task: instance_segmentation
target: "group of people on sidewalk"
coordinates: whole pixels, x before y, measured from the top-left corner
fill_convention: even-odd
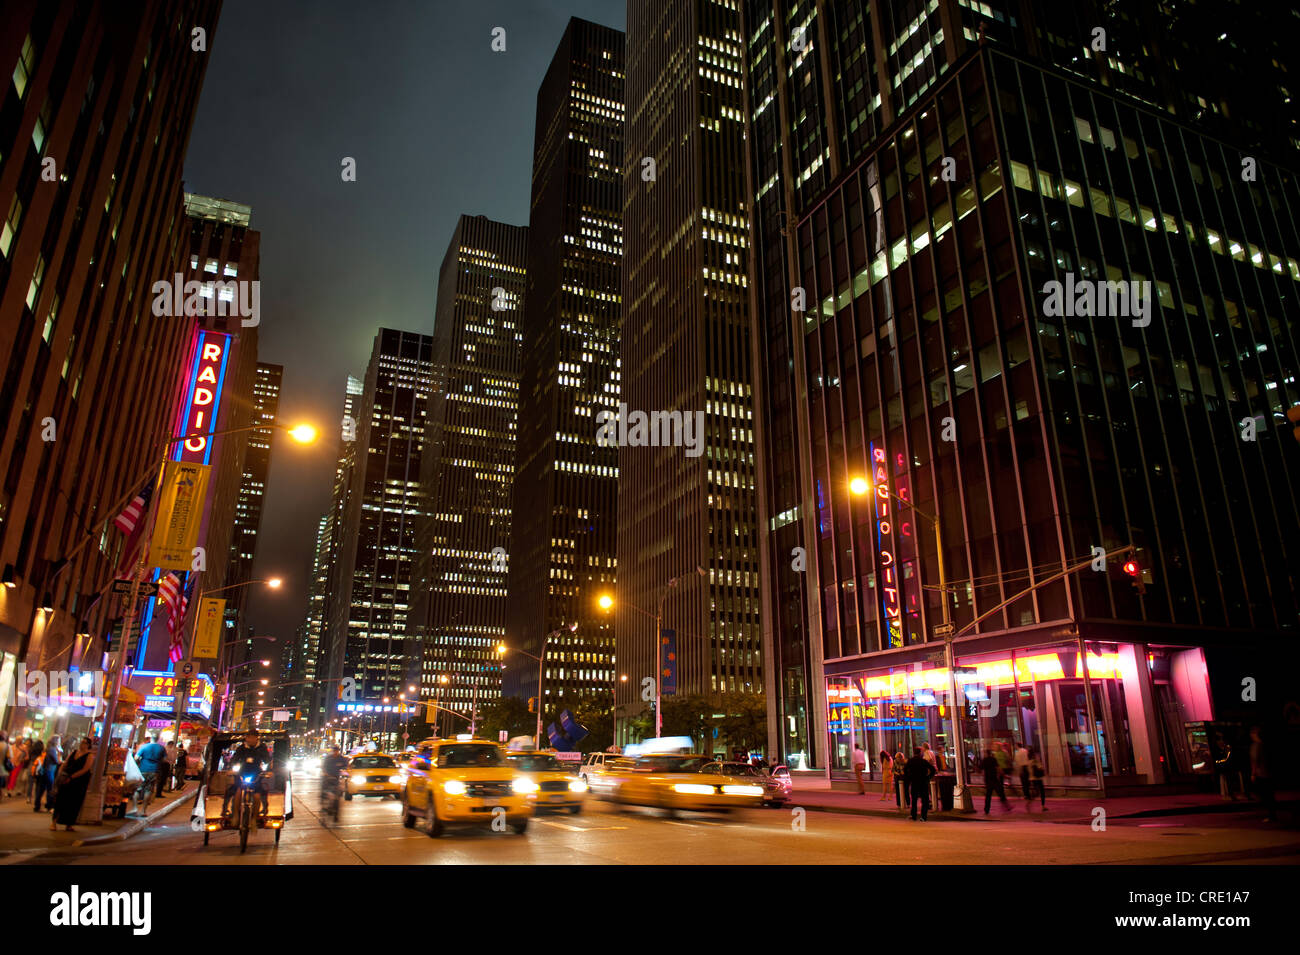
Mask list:
[[[66,752],[61,736],[55,734],[45,741],[36,736],[23,737],[10,741],[5,732],[0,731],[0,799],[7,800],[22,795],[35,812],[51,812],[50,830],[56,830],[61,825],[68,831],[73,831],[86,797],[94,762],[95,743],[90,737],[82,738]],[[143,780],[136,792],[137,806],[140,796],[147,791],[161,797],[165,792],[184,788],[188,754],[184,745],[179,747],[173,742],[162,744],[147,736],[134,755]]]
[[[88,789],[93,762],[93,742],[88,738],[82,738],[70,752],[65,752],[61,736],[53,735],[44,742],[38,737],[23,737],[11,743],[6,734],[0,730],[0,765],[3,771],[3,799],[14,798],[21,793],[34,812],[46,811],[52,813],[50,829],[55,830],[62,824],[67,831],[73,831]]]
[[[899,809],[907,809],[913,819],[926,820],[931,802],[931,781],[940,771],[938,756],[926,741],[915,747],[911,758],[907,758],[901,750],[892,755],[883,748],[878,755],[882,782],[880,801],[888,801],[892,794]],[[1046,812],[1043,764],[1036,751],[1022,743],[1011,753],[1003,742],[995,741],[979,765],[984,774],[985,792],[985,812],[987,816],[994,794],[999,797],[1005,810],[1011,808],[1006,796],[1004,781],[1014,772],[1019,778],[1027,809],[1031,808],[1036,794],[1042,808]],[[867,759],[864,751],[855,743],[853,751],[853,766],[860,794],[867,793],[864,777]]]
[[[1018,776],[1027,811],[1032,810],[1034,796],[1037,795],[1043,812],[1047,811],[1044,785],[1045,769],[1036,749],[1027,746],[1023,741],[1018,744],[1013,754],[1008,752],[1009,747],[998,739],[987,749],[980,765],[984,777],[985,795],[984,814],[988,816],[994,794],[998,796],[1005,812],[1012,809],[1006,795],[1005,783],[1012,774]]]
[[[183,743],[179,748],[174,741],[168,741],[165,745],[147,735],[135,752],[135,760],[144,780],[137,790],[137,794],[148,791],[161,798],[166,792],[184,788],[189,753]]]

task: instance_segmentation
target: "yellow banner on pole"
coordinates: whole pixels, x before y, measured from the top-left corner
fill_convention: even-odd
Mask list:
[[[159,491],[157,518],[150,548],[149,564],[165,570],[190,570],[202,520],[210,467],[206,465],[181,461],[167,461]]]
[[[226,600],[222,598],[203,598],[199,605],[196,627],[195,645],[193,655],[193,659],[217,659],[219,652]]]
[[[238,728],[241,723],[244,707],[244,700],[235,700],[232,713],[232,725]]]
[[[433,706],[426,707],[425,720],[426,724],[434,724],[437,720],[436,708]]]

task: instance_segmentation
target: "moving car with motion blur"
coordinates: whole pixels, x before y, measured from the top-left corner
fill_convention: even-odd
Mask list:
[[[394,758],[383,753],[362,753],[352,758],[348,766],[345,798],[350,801],[356,795],[398,798],[402,791],[404,779]]]
[[[702,772],[706,774],[727,776],[746,781],[763,787],[762,804],[780,807],[789,799],[791,787],[788,770],[782,779],[748,763],[728,761],[729,762],[712,762],[705,765]]]
[[[544,751],[522,750],[507,752],[508,763],[539,786],[534,809],[539,813],[545,810],[563,810],[575,815],[581,813],[589,787],[575,773],[552,753]]]
[[[447,826],[461,824],[489,826],[504,814],[505,823],[516,833],[523,834],[533,813],[539,786],[510,763],[503,748],[497,743],[464,735],[455,738],[436,740],[409,762],[403,797],[403,825],[410,829],[420,819],[424,832],[433,837],[441,836]]]
[[[704,772],[711,761],[706,756],[690,754],[656,754],[615,761],[605,773],[607,787],[600,792],[603,797],[620,803],[656,807],[668,810],[670,815],[678,811],[724,811],[737,808],[759,808],[765,796],[765,787],[752,777],[734,777],[716,772]]]

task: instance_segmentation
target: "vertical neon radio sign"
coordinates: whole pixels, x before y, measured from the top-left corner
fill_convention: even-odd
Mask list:
[[[888,471],[886,451],[872,443],[870,447],[873,476],[872,481],[875,505],[877,555],[882,574],[881,586],[883,619],[886,627],[889,648],[903,647],[902,603],[901,598],[892,502],[892,488]]]
[[[199,331],[195,356],[185,400],[180,435],[190,435],[179,447],[176,456],[177,460],[206,464],[211,462],[212,436],[216,428],[225,375],[231,336],[225,334]]]

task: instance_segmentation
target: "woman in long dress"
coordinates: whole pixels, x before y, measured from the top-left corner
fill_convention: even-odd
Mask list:
[[[90,738],[82,738],[76,753],[67,759],[60,773],[58,792],[55,801],[54,817],[50,827],[53,831],[60,824],[64,825],[66,831],[74,831],[73,827],[77,820],[87,793],[93,762],[92,744]]]

